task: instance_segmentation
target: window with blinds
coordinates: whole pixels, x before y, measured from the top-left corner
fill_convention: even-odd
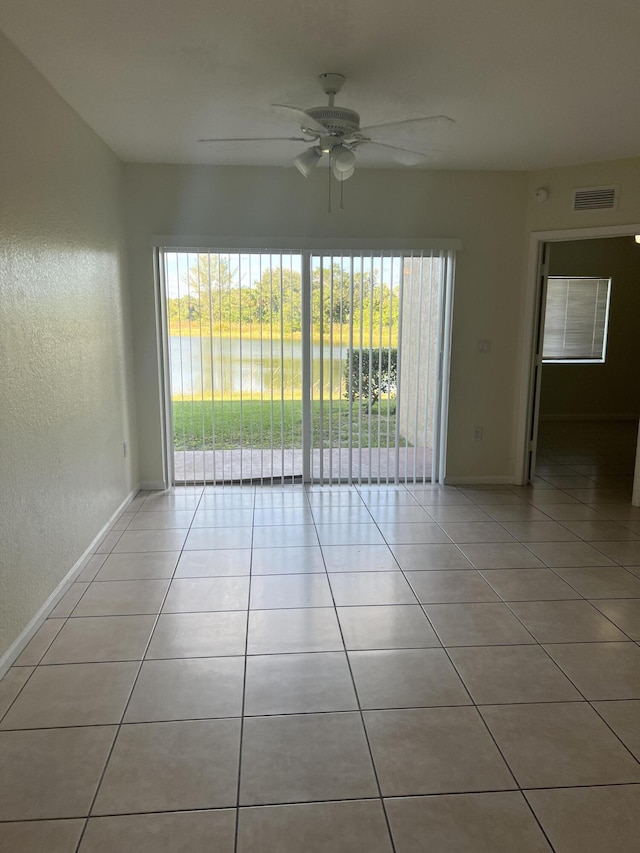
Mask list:
[[[605,359],[611,285],[611,279],[595,278],[574,278],[548,277],[543,345],[543,362],[588,362],[603,363]]]

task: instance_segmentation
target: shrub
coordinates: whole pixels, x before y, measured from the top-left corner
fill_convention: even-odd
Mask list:
[[[353,348],[348,352],[345,364],[345,372],[346,388],[344,396],[351,402],[358,400],[375,405],[379,399],[381,393],[392,394],[396,392],[397,374],[397,349],[359,349]]]

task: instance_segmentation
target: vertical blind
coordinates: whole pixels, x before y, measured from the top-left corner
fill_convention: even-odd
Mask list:
[[[315,482],[417,483],[432,479],[440,398],[439,370],[442,339],[445,276],[449,253],[434,251],[390,252],[338,252],[312,256],[312,333],[315,357],[312,361],[312,398],[315,414],[312,433],[311,474]],[[325,364],[337,362],[341,366],[338,376],[326,376]]]
[[[265,482],[376,483],[423,482],[439,476],[441,416],[447,401],[442,372],[448,350],[453,266],[453,250],[314,252],[271,252],[205,249],[188,251],[165,249],[162,264],[174,482]]]
[[[572,278],[550,277],[547,284],[543,346],[543,360],[581,360],[603,361],[605,357],[607,330],[611,284],[611,279],[595,278]]]
[[[302,419],[300,342],[301,324],[299,302],[301,257],[299,253],[260,253],[202,250],[165,252],[163,272],[166,292],[174,479],[175,483],[203,482],[226,483],[249,481],[283,482],[302,477],[302,451],[299,436]]]

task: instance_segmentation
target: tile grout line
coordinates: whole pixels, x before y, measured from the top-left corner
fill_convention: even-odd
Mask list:
[[[181,557],[184,552],[184,547],[188,534],[187,533],[175,565],[161,604],[151,629],[139,662],[138,669],[124,706],[120,721],[116,726],[116,731],[111,746],[109,750],[92,799],[74,853],[79,853],[100,789],[105,777],[110,760],[123,725],[126,714],[134,691],[140,676],[147,652],[149,648],[159,620],[162,613],[162,608],[167,597]]]
[[[448,650],[435,627],[431,622],[425,609],[409,580],[405,575],[405,580],[411,587],[422,608],[429,623],[440,641],[448,659],[454,668],[471,699],[472,703],[491,738],[503,759],[520,792],[549,844],[551,843],[547,835],[531,806],[528,800],[524,795],[524,790],[517,781],[516,777],[497,742],[478,706],[469,691],[457,667],[449,654]],[[512,609],[509,605],[505,600],[505,603],[512,614],[529,634],[532,636],[535,645],[541,648],[551,661],[568,679],[589,706],[606,725],[608,729],[612,732],[625,749],[638,764],[640,760],[634,755],[630,749],[614,731],[584,695],[559,665],[555,662],[551,656]],[[515,704],[550,704],[548,703],[512,703]],[[400,571],[404,574],[404,570],[400,566]],[[506,703],[498,703],[502,705]],[[507,644],[510,646],[514,644]]]
[[[544,652],[547,657],[571,683],[582,697],[584,702],[588,704],[591,708],[603,722],[634,760],[638,764],[640,764],[640,759],[636,756],[594,706],[592,702],[601,701],[608,701],[606,700],[589,700],[582,690],[578,686],[571,677],[551,655],[542,642],[536,640],[536,644]],[[589,645],[597,641],[585,641],[582,645]],[[577,645],[574,643],[561,643],[560,645]],[[512,612],[515,617],[520,621],[516,613]],[[608,641],[611,642],[623,642],[621,641]],[[534,704],[546,704],[544,703],[531,703]],[[616,700],[619,701],[628,701],[626,700]],[[551,642],[546,645],[552,645]]]
[[[512,778],[516,786],[521,798],[526,804],[536,823],[550,847],[554,852],[556,848],[551,843],[551,841],[523,791],[514,772],[511,767],[498,743],[496,738],[490,729],[459,670],[451,656],[447,647],[442,643],[442,647],[450,663],[464,687],[469,697],[477,715],[502,759]],[[421,603],[422,608],[429,623],[441,642],[442,640],[435,627],[432,623],[423,605]]]
[[[560,700],[548,700],[532,702],[487,702],[477,703],[473,702],[453,704],[432,704],[371,707],[364,708],[363,712],[399,711],[467,708],[473,705],[479,709],[486,707],[516,707],[533,704],[542,705],[552,705],[567,704],[584,705],[587,700],[583,698]],[[245,719],[262,719],[298,716],[307,717],[333,715],[346,715],[355,713],[357,709],[339,709],[335,710],[291,711],[247,714]],[[158,723],[217,721],[218,720],[240,720],[240,715],[226,715],[212,717],[188,717],[130,721],[123,725],[134,727]],[[81,728],[108,728],[119,724],[111,723],[91,723],[78,725],[62,725],[45,727],[15,728],[2,729],[2,731],[15,732],[56,731]],[[435,647],[411,649],[410,651],[446,651],[446,649]],[[352,653],[358,654],[362,651],[397,651],[395,650],[377,649],[375,650],[352,650]],[[634,701],[627,699],[594,701],[619,702]],[[321,652],[321,654],[341,655],[341,652]],[[466,684],[462,681],[462,686],[468,691]],[[218,808],[231,808],[229,805]]]
[[[385,800],[397,800],[446,797],[503,793],[526,793],[530,791],[556,791],[563,790],[632,787],[640,790],[640,782],[609,782],[596,784],[545,786],[530,786],[521,790],[513,789],[495,788],[471,791],[467,790],[410,794],[399,794],[381,798]],[[330,798],[311,801],[305,800],[294,800],[254,805],[243,807],[251,809],[276,808],[282,806],[305,806],[330,803],[379,802],[380,796],[364,796],[356,798]],[[97,817],[104,818],[162,814],[167,815],[176,814],[232,811],[232,806],[215,806],[213,807],[200,807],[185,809],[166,809],[150,811],[126,812],[111,812]],[[83,817],[33,817],[17,821],[12,819],[0,819],[0,824],[25,823],[35,823],[84,820]]]
[[[548,658],[570,682],[581,696],[584,702],[588,704],[597,715],[605,724],[635,761],[640,764],[640,759],[637,758],[630,749],[597,710],[571,677],[551,655],[542,642],[538,640],[529,630],[526,625],[512,609],[509,602],[504,602],[512,614],[533,637],[536,646],[540,648]],[[589,645],[597,641],[582,641],[582,643],[573,643],[569,642],[557,643],[557,645]],[[513,703],[516,704],[549,704],[551,703],[539,702],[537,703]],[[610,643],[623,641],[605,641]],[[501,705],[512,703],[497,703]],[[592,700],[595,701],[604,701],[602,700]]]
[[[244,733],[248,653],[249,626],[252,585],[253,541],[253,532],[255,527],[252,523],[251,548],[249,571],[249,582],[247,594],[246,622],[244,644],[242,696],[240,714],[240,727],[238,747],[238,768],[235,803],[234,852],[237,853],[240,824],[240,801],[242,777],[243,741]],[[254,485],[253,490],[253,518],[255,521],[255,504],[256,494]]]
[[[547,834],[528,801],[512,769],[480,711],[471,693],[449,653],[436,629],[423,606],[416,591],[400,566],[400,570],[421,607],[427,621],[434,633],[441,643],[442,649],[471,702],[477,716],[481,721],[501,758],[520,794],[521,799],[525,802],[540,829],[552,850],[555,851],[555,847],[552,844]]]
[[[55,636],[43,654],[42,658],[41,657],[40,662],[34,666],[33,671],[21,689],[21,690],[18,695],[20,695],[20,694],[28,682],[36,668],[40,665],[43,657],[45,656],[48,649],[55,639]],[[245,656],[244,654],[245,662],[245,685],[246,683],[246,665],[248,657],[248,651],[247,647],[248,639],[248,624],[247,626],[247,635],[245,639]],[[157,614],[157,618],[155,623],[150,635],[149,640],[147,644],[147,650],[151,639],[151,638],[155,629],[155,625],[157,625],[157,621],[162,612],[162,604],[159,613]],[[408,583],[414,594],[415,596],[415,591],[411,585],[411,584],[407,579],[404,571],[401,566],[400,568],[400,572],[401,571],[404,577],[406,582]],[[178,561],[176,561],[176,567],[174,568],[174,572],[171,579],[170,580],[167,589],[167,594],[172,582],[172,581],[175,576],[176,569],[177,567]],[[329,576],[330,574],[326,568],[326,562],[324,571],[327,577],[329,584],[329,585],[331,589],[330,578]],[[594,785],[589,785],[585,786],[559,786],[562,787],[600,787],[602,786]],[[60,629],[60,631],[71,617],[70,613],[64,620],[63,624]],[[244,685],[243,688],[243,709],[242,718],[244,721]],[[138,669],[138,675],[139,675],[142,665],[144,661],[144,656],[142,661],[140,661],[140,666]],[[583,596],[578,592],[578,593],[581,597],[581,599],[573,599],[576,600],[590,600]],[[132,694],[134,687],[135,689],[135,680],[129,696],[129,701],[131,698],[131,692]],[[101,783],[102,781],[102,776],[101,779],[99,783],[98,784],[98,788],[96,791],[96,798]],[[562,671],[561,667],[551,658],[552,661],[555,665],[557,667]],[[333,606],[337,617],[337,607],[335,604],[335,599],[334,602]],[[542,648],[542,643],[538,642],[534,637],[535,643],[535,644],[541,646]],[[103,771],[103,777],[106,770],[106,768],[109,759],[107,759],[107,762]],[[619,785],[626,784],[635,784],[633,783],[608,783],[611,784],[621,784]],[[85,820],[85,826],[88,821],[90,816],[90,812],[89,814]],[[250,572],[249,576],[251,579],[252,575],[252,569],[250,565]],[[251,607],[250,609],[250,604],[248,604],[247,613],[249,614]],[[521,703],[499,703],[502,704],[523,704]],[[352,681],[354,685],[354,690],[355,688],[355,682],[353,679],[353,673],[352,675]],[[510,604],[503,599],[503,603],[507,604],[508,607],[509,605]],[[478,572],[480,575],[480,571],[474,567],[474,571]],[[591,705],[591,701],[584,699],[587,703]],[[552,571],[554,571],[553,567],[548,566],[548,568]],[[418,602],[421,607],[422,607],[424,613],[424,606],[419,602]],[[122,724],[122,720],[118,727],[118,732]],[[373,762],[373,760],[371,750],[369,745],[370,754],[372,759]],[[349,663],[349,658],[348,653],[346,654],[347,660]],[[461,680],[466,690],[466,685],[462,679]],[[117,738],[117,734],[116,732],[116,736],[114,739],[114,745]],[[370,508],[367,504],[367,509],[370,513]],[[425,616],[429,622],[428,616],[425,612]],[[17,696],[13,699],[14,703],[18,697]],[[580,700],[575,700],[576,704],[580,702]],[[256,524],[252,525],[252,529],[255,529],[255,525]],[[180,553],[182,554],[184,550],[184,545],[183,548]],[[568,680],[572,683],[571,679],[567,676]],[[512,615],[516,616],[516,620],[518,618],[516,614],[515,613]],[[380,795],[380,799],[384,799],[381,794]],[[579,691],[577,692],[579,692],[582,697],[584,695]],[[215,549],[213,549],[212,554],[215,553]],[[88,582],[91,583],[95,582],[95,578],[94,577],[94,581]],[[340,623],[338,618],[338,623],[341,629]],[[570,582],[564,581],[570,585],[571,586]],[[629,572],[629,574],[633,576],[633,573]],[[513,612],[509,606],[509,610],[513,613]],[[344,645],[344,636],[343,638],[343,647]],[[479,707],[473,703],[476,708]],[[587,642],[595,642],[593,641],[584,641]],[[549,703],[540,703],[543,704],[551,704]],[[57,665],[55,664],[51,664],[51,666]],[[356,692],[356,698],[358,695],[356,690]],[[240,760],[241,758],[241,750],[240,752]],[[389,547],[388,543],[386,543],[388,548]],[[435,632],[437,637],[438,636],[437,632]],[[553,573],[557,575],[556,571]],[[332,597],[333,595],[333,590],[331,590],[332,592]],[[452,664],[454,667],[455,669],[455,664]],[[360,706],[359,700],[358,698],[358,703]],[[125,714],[126,712],[126,705],[125,707]],[[323,561],[324,559],[324,553],[323,555]],[[393,555],[393,556],[395,560],[395,555]],[[623,566],[622,566],[622,568],[627,568]],[[366,726],[365,728],[365,734],[366,732]],[[374,523],[376,523],[375,520],[374,518]],[[285,609],[291,609],[289,608],[284,608]],[[511,644],[505,644],[508,645],[513,645]],[[363,799],[368,799],[366,798],[360,798]],[[139,511],[137,512],[141,511],[143,510],[137,510]],[[315,522],[315,517],[314,519],[314,524]],[[7,713],[8,711],[10,709],[7,709]],[[361,717],[362,715],[362,710],[361,712]],[[123,714],[123,719],[124,717],[124,712]],[[113,744],[112,746],[112,751],[113,749]],[[374,771],[375,769],[375,764],[374,766]],[[610,700],[613,701],[617,701],[615,700]],[[253,536],[252,534],[252,538],[253,540]],[[166,596],[165,594],[165,598],[166,600]],[[282,609],[282,608],[278,608],[278,609]],[[305,608],[303,609],[307,609],[309,608]],[[197,611],[195,612],[199,612],[201,611]],[[447,651],[445,648],[445,652]],[[11,703],[13,706],[13,702]],[[127,701],[127,705],[128,707],[128,703]],[[364,725],[364,721],[363,719],[363,723]],[[238,782],[238,786],[239,788],[239,784]],[[94,796],[94,800],[95,802],[95,798]],[[238,805],[239,807],[239,803],[238,801]],[[122,530],[121,535],[123,531]],[[584,541],[586,540],[581,540]],[[524,543],[519,543],[522,544]],[[591,543],[586,543],[589,544]],[[252,551],[253,553],[253,548]],[[520,621],[522,620],[517,620]],[[614,641],[609,641],[612,642]],[[457,668],[456,671],[457,673]],[[137,677],[136,680],[137,682]],[[521,790],[523,789],[518,789]],[[84,835],[84,830],[83,833]]]
[[[345,658],[349,673],[364,736],[378,793],[377,800],[380,804],[387,829],[392,853],[396,853],[396,847],[386,806],[382,792],[378,771],[376,766],[360,700],[347,648],[341,623],[339,617],[333,590],[327,569],[324,554],[321,549],[322,556],[329,588],[333,603],[333,610],[340,634]]]
[[[528,551],[537,559],[539,559],[545,566],[549,570],[553,572],[555,576],[569,585],[573,589],[577,592],[581,599],[587,602],[592,606],[594,610],[605,618],[616,628],[626,635],[631,642],[636,642],[629,635],[613,622],[593,604],[593,600],[583,595],[568,581],[558,574],[556,569],[561,568],[591,568],[589,567],[581,566],[569,567],[554,567],[550,565],[540,558],[535,553],[529,546],[529,545],[537,543],[528,543],[517,540],[519,544],[523,546]],[[583,539],[579,538],[578,540],[573,540],[575,541],[589,545],[595,549],[593,550],[599,550],[594,547],[593,543]],[[505,600],[500,596],[504,603],[508,606],[510,611],[511,611],[515,617],[516,615],[512,609],[509,605],[511,603],[518,603],[516,602],[509,602]],[[495,522],[500,526],[508,533],[509,533],[503,522]],[[589,506],[578,499],[576,499],[576,502],[585,506]],[[621,568],[625,569],[625,567],[613,561],[617,565]],[[544,601],[539,599],[528,599],[531,601]],[[598,553],[602,553],[603,557],[610,559],[604,553],[600,552]],[[609,599],[596,599],[599,600],[611,600]],[[555,600],[564,600],[562,599],[552,599]],[[633,573],[629,572],[632,577]],[[581,600],[579,599],[572,599],[575,600]],[[487,583],[491,583],[488,580]],[[481,569],[477,571],[482,571]],[[613,642],[612,640],[608,642]],[[526,628],[523,622],[524,627]],[[554,489],[557,487],[553,487]],[[523,621],[519,619],[521,622]]]
[[[538,641],[537,639],[527,627],[510,605],[512,602],[504,602],[512,614],[532,636],[536,644],[545,654],[548,658],[570,682],[593,711],[597,714],[598,718],[604,722],[606,726],[638,765],[640,761],[617,733],[613,729],[609,724],[593,705],[592,703],[579,688],[565,670],[556,662],[548,651],[544,646],[542,642]],[[598,609],[587,599],[584,599],[593,607],[594,611],[602,615]],[[624,631],[620,631],[626,635],[631,643],[636,643]],[[599,642],[597,641],[584,641],[584,644],[588,644],[591,642]],[[569,645],[573,643],[561,643],[561,645]],[[610,623],[620,630],[613,622]],[[532,703],[535,704],[546,704],[544,703]],[[546,567],[552,569],[549,565]],[[595,701],[603,701],[601,700],[592,700]],[[610,642],[617,642],[615,641],[607,641]],[[606,620],[610,622],[612,620]]]

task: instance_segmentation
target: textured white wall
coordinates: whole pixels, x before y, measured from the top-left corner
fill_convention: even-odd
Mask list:
[[[514,469],[513,427],[518,377],[518,335],[522,312],[525,246],[526,175],[513,172],[453,172],[397,170],[360,170],[345,186],[345,210],[327,214],[327,170],[320,169],[305,181],[294,168],[196,167],[127,164],[125,172],[132,307],[135,324],[135,354],[140,442],[141,481],[153,482],[161,479],[161,455],[152,255],[153,235],[210,235],[332,238],[376,237],[406,239],[438,237],[461,238],[463,247],[458,257],[454,317],[448,463],[449,477],[511,477]],[[486,338],[492,340],[491,353],[479,355],[477,341]],[[473,426],[484,426],[483,442],[472,442]]]
[[[579,229],[640,223],[640,158],[632,159],[586,164],[579,166],[533,172],[529,174],[529,190],[527,194],[527,230],[532,231],[545,231],[555,229]],[[609,211],[591,211],[574,213],[572,209],[574,188],[608,186],[614,184],[620,186],[617,208]],[[546,187],[550,191],[549,200],[544,204],[535,203],[534,192],[537,187]]]
[[[133,403],[130,335],[122,249],[122,166],[108,149],[5,38],[0,36],[0,111],[3,117],[0,138],[0,656],[20,633],[138,481]],[[126,460],[122,452],[125,440],[130,451]]]

